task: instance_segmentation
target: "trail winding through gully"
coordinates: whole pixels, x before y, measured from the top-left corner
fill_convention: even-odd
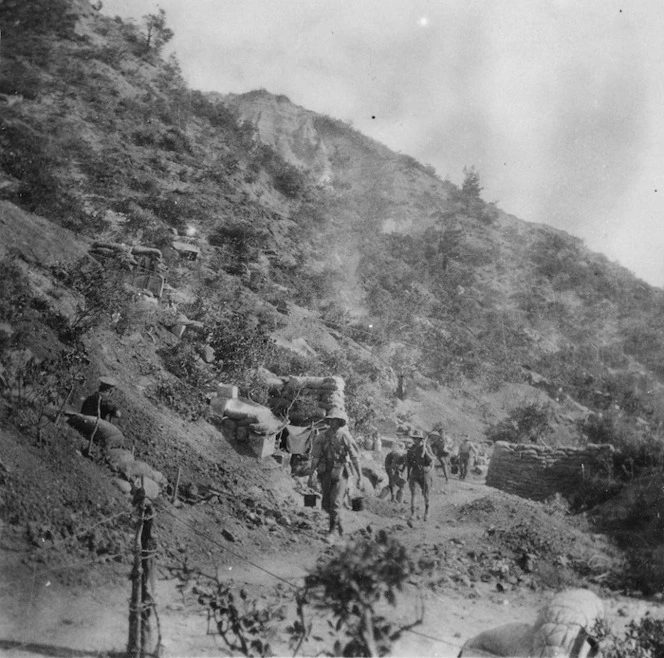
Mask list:
[[[9,658],[32,656],[77,656],[120,655],[127,644],[129,581],[118,578],[83,587],[61,585],[46,568],[23,564],[21,553],[4,544],[0,553],[0,567],[5,575],[0,591],[0,654]],[[533,620],[538,609],[556,589],[526,586],[522,584],[499,586],[492,578],[470,582],[461,577],[447,587],[431,588],[409,585],[390,614],[390,618],[406,623],[414,620],[423,602],[425,615],[422,624],[405,633],[393,648],[393,656],[456,656],[464,641],[478,632],[503,623]],[[453,478],[448,485],[438,476],[432,503],[431,519],[426,525],[419,519],[409,520],[406,503],[396,504],[375,500],[374,511],[346,512],[349,538],[365,527],[390,529],[410,550],[425,546],[458,546],[462,554],[473,551],[486,528],[471,516],[459,519],[458,510],[467,504],[504,494],[486,487],[480,480],[459,481]],[[209,564],[199,566],[209,574],[216,569],[238,585],[244,585],[251,596],[271,598],[284,595],[288,582],[298,587],[307,571],[327,547],[323,541],[324,517],[319,509],[306,509],[316,530],[298,536],[291,551],[280,551],[251,560],[242,559],[242,548],[233,544],[233,556],[210,541]],[[208,632],[207,614],[197,605],[195,596],[178,591],[178,580],[170,576],[165,564],[160,564],[156,592],[165,657],[200,657],[228,655],[222,641]],[[610,622],[618,629],[632,618],[639,618],[658,603],[602,593]],[[272,637],[272,647],[277,655],[290,655],[286,637]],[[307,653],[315,654],[326,647],[307,644]],[[203,531],[199,541],[207,542]]]

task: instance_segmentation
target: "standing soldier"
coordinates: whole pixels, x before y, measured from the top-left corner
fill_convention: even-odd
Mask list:
[[[429,446],[443,469],[443,474],[447,483],[449,481],[447,463],[447,457],[449,456],[449,452],[444,434],[437,431],[433,431],[428,434],[427,439]]]
[[[413,445],[407,450],[407,477],[411,494],[411,514],[414,515],[415,489],[419,486],[422,492],[425,504],[424,520],[427,520],[429,508],[429,500],[432,483],[432,472],[434,457],[425,441],[422,432],[417,430],[410,433],[409,437],[413,439]]]
[[[388,479],[388,486],[392,502],[395,502],[395,494],[394,489],[397,488],[396,497],[397,502],[402,502],[403,496],[403,492],[406,481],[404,477],[404,472],[406,469],[406,454],[400,446],[398,446],[387,454],[384,464],[385,469]]]
[[[466,479],[469,464],[472,453],[476,458],[478,454],[478,448],[472,443],[467,435],[465,435],[458,449],[459,475],[460,479]]]
[[[109,377],[100,377],[98,391],[92,394],[85,399],[80,410],[82,415],[92,416],[104,420],[111,421],[113,417],[120,418],[121,412],[111,399],[116,386],[116,381]]]
[[[341,511],[350,476],[353,469],[357,477],[357,488],[362,489],[362,480],[358,457],[359,451],[347,427],[348,418],[344,412],[339,410],[331,410],[327,417],[329,425],[313,453],[312,465],[308,484],[312,486],[314,473],[317,472],[322,487],[322,508],[329,513],[329,521],[328,540],[332,541],[336,530],[343,535],[343,526],[341,520]]]

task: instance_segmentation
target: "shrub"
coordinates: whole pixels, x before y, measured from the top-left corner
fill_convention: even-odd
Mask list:
[[[19,266],[12,262],[0,261],[0,279],[3,283],[0,287],[0,320],[11,323],[18,321],[22,317],[25,310],[28,306],[32,297],[31,289],[27,278]]]
[[[264,367],[271,357],[276,346],[270,335],[270,330],[253,314],[228,313],[221,312],[214,319],[211,329],[209,344],[214,350],[223,373],[234,380],[242,380],[246,372],[260,367]]]
[[[653,619],[648,613],[638,621],[634,620],[630,621],[622,635],[615,634],[605,620],[598,621],[593,633],[599,641],[603,657],[608,658],[623,658],[627,656],[634,658],[664,658],[664,619]]]
[[[389,655],[392,645],[401,635],[404,630],[421,622],[421,618],[408,626],[397,626],[375,610],[383,602],[395,607],[398,594],[416,569],[404,547],[381,529],[374,538],[356,540],[328,561],[319,563],[311,574],[305,578],[305,597],[319,609],[330,610],[337,620],[336,624],[329,622],[330,627],[334,629],[338,637],[334,644],[333,655],[354,656],[378,656]]]
[[[224,248],[230,257],[225,267],[228,273],[236,275],[244,275],[248,264],[256,260],[261,249],[265,246],[268,235],[267,231],[248,222],[235,221],[230,223],[217,226],[208,239],[211,245]]]
[[[43,420],[49,406],[66,404],[75,388],[85,381],[84,373],[88,360],[84,353],[78,348],[64,348],[48,359],[38,359],[33,355],[26,359],[26,352],[21,349],[21,334],[17,333],[1,347],[0,352],[0,394],[11,398],[10,419],[20,430],[36,430],[38,440],[41,444],[41,433],[44,427]],[[66,391],[66,397],[62,396],[62,391]]]
[[[205,396],[197,389],[185,382],[180,380],[163,379],[146,390],[146,397],[163,404],[177,413],[186,420],[194,421],[206,416],[208,408],[208,402]]]
[[[0,61],[0,93],[11,95],[19,94],[30,100],[37,99],[41,86],[41,79],[38,73],[33,69],[21,61],[4,59]]]
[[[76,313],[70,327],[71,338],[79,337],[93,328],[107,326],[113,322],[114,315],[121,317],[127,313],[133,296],[125,287],[123,272],[114,266],[100,267],[92,265],[85,257],[70,267],[55,266],[52,270],[55,276],[65,285],[69,286],[81,296],[76,308]]]
[[[615,476],[623,480],[629,480],[652,468],[661,468],[664,464],[664,443],[660,437],[650,433],[639,433],[632,425],[617,418],[608,412],[603,414],[593,414],[583,421],[579,421],[579,430],[593,443],[606,443],[612,445],[616,448],[613,463]]]
[[[533,403],[517,407],[510,411],[507,418],[488,428],[486,432],[487,439],[494,441],[505,441],[515,443],[519,443],[536,440],[539,436],[545,435],[549,429],[550,409],[548,405]]]
[[[77,15],[70,0],[6,0],[0,4],[0,23],[3,27],[2,32],[2,47],[5,52],[14,55],[20,55],[40,65],[49,63],[49,54],[55,41],[54,36],[62,38],[74,38]]]
[[[161,358],[167,370],[194,388],[201,390],[208,384],[211,379],[209,373],[207,373],[197,365],[199,360],[197,346],[190,335],[186,335],[174,346],[161,348],[157,352]]]
[[[300,171],[291,165],[283,163],[280,170],[276,171],[273,175],[273,182],[275,189],[288,198],[296,198],[301,195],[305,187],[304,176]]]

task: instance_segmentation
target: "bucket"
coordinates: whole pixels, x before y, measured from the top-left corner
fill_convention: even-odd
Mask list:
[[[362,511],[364,508],[364,498],[358,497],[351,499],[351,506],[353,511]]]
[[[318,498],[317,494],[304,494],[304,506],[307,507],[316,507],[317,505],[317,498]]]

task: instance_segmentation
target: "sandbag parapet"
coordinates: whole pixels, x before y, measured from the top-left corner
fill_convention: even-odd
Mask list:
[[[533,500],[544,500],[558,493],[564,496],[572,494],[585,479],[596,473],[603,473],[610,463],[614,450],[613,446],[606,444],[590,444],[580,447],[572,447],[568,446],[551,448],[545,446],[529,444],[515,444],[499,441],[495,445],[487,473],[486,484],[493,487]]]

